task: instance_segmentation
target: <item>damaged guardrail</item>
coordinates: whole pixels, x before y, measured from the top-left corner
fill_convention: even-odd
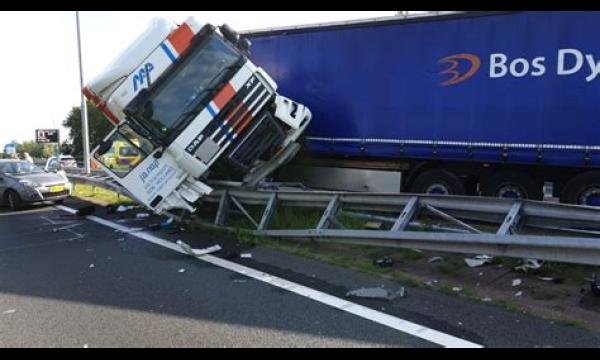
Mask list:
[[[399,248],[409,248],[456,253],[479,254],[520,258],[531,258],[559,262],[600,266],[600,208],[524,200],[457,196],[402,194],[337,192],[296,189],[287,191],[277,190],[248,189],[229,187],[213,191],[211,195],[203,197],[201,201],[218,205],[213,225],[226,226],[227,219],[233,212],[240,213],[254,225],[253,234],[263,236]],[[268,229],[278,207],[318,208],[323,210],[318,223],[313,227],[294,229]],[[101,186],[128,196],[126,190],[109,178],[78,175],[69,175],[71,181]],[[378,230],[346,229],[337,218],[341,215],[382,222],[383,226]],[[253,218],[246,206],[264,205],[260,219]],[[422,214],[439,220],[438,224],[424,225],[419,219]]]
[[[254,233],[258,235],[285,238],[308,239],[318,241],[400,248],[413,248],[454,253],[483,254],[521,258],[530,258],[575,264],[600,265],[600,208],[559,204],[535,201],[455,196],[307,191],[258,191],[238,189],[225,189],[216,191],[202,200],[219,204],[213,224],[223,226],[232,205],[255,225]],[[307,207],[324,209],[315,227],[299,229],[268,229],[269,224],[278,207]],[[370,220],[377,220],[387,224],[380,230],[346,229],[337,218],[340,214]],[[428,226],[426,231],[422,231],[424,226],[418,219],[422,213],[441,220],[443,226]],[[264,205],[264,210],[260,219],[253,219],[244,205]],[[495,224],[493,231],[488,228]]]

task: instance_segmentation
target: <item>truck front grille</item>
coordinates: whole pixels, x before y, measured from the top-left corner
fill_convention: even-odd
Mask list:
[[[256,120],[255,116],[262,108],[272,100],[273,94],[271,90],[254,74],[237,92],[216,116],[212,119],[198,136],[186,147],[186,151],[208,164],[213,160],[214,155],[218,153],[223,147],[238,143],[239,138],[249,132]]]

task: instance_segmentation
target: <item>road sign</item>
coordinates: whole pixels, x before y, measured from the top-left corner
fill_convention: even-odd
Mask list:
[[[57,129],[39,129],[37,130],[36,131],[36,142],[39,143],[59,143],[59,130]]]

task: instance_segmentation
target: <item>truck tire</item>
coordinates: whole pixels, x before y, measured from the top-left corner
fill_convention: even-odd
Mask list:
[[[600,172],[596,171],[591,171],[576,176],[567,182],[560,194],[560,202],[573,204],[595,206],[600,206]]]
[[[481,180],[481,192],[483,196],[516,199],[520,199],[543,200],[543,193],[542,186],[535,181],[531,176],[523,172],[502,171],[486,177]]]
[[[5,203],[7,204],[12,211],[17,211],[21,209],[22,207],[22,201],[19,195],[16,191],[12,190],[8,190],[6,193]]]
[[[417,193],[447,195],[465,195],[466,191],[465,185],[458,176],[446,170],[440,169],[432,169],[424,172],[416,177],[410,187],[410,192]]]

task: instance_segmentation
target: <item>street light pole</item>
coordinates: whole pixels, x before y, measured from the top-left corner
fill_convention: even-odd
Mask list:
[[[76,11],[77,38],[78,44],[79,65],[80,77],[80,85],[81,107],[82,135],[83,146],[84,168],[86,174],[90,174],[89,144],[89,134],[87,112],[87,105],[82,90],[84,85],[83,80],[82,58],[81,53],[80,27],[79,16],[79,11]]]

